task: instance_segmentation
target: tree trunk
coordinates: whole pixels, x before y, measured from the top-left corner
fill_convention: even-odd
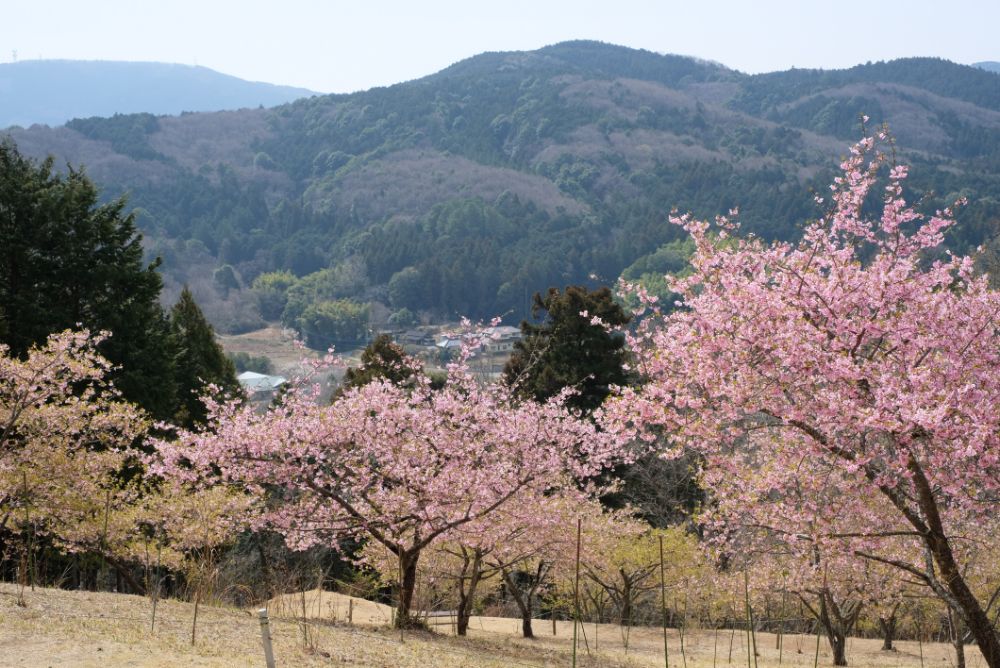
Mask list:
[[[1000,637],[979,601],[969,588],[956,561],[944,528],[937,502],[932,487],[915,458],[910,457],[909,468],[913,475],[913,483],[922,517],[907,515],[911,523],[921,532],[923,540],[939,570],[939,580],[947,590],[951,600],[945,599],[958,613],[972,634],[989,668],[1000,668]]]
[[[532,626],[532,616],[529,608],[528,613],[523,613],[522,620],[522,634],[524,638],[534,638]]]
[[[412,616],[411,611],[412,601],[415,589],[419,551],[405,551],[401,550],[399,554],[401,577],[395,623],[395,628],[411,628],[420,625]]]
[[[949,632],[950,640],[953,646],[956,656],[956,660],[955,664],[956,668],[966,668],[966,662],[964,648],[965,644],[966,630],[965,625],[958,614],[950,608],[948,612]]]
[[[266,593],[265,599],[269,599],[279,593],[274,586],[270,562],[267,556],[263,542],[263,537],[262,532],[254,532],[254,539],[261,567]]]
[[[953,641],[956,657],[956,668],[966,668],[966,662],[964,648],[964,642],[960,637],[957,640]]]
[[[840,634],[828,634],[828,636],[833,654],[833,665],[838,666],[847,666],[848,664],[846,657],[846,638]]]
[[[466,636],[467,634],[471,616],[471,606],[467,605],[466,599],[465,601],[461,595],[459,598],[459,604],[456,613],[456,632],[458,636]],[[471,603],[471,598],[467,600]]]
[[[462,573],[458,583],[458,595],[459,599],[457,611],[456,632],[458,636],[466,636],[469,625],[476,590],[482,575],[482,553],[475,549],[471,563],[466,554]],[[466,573],[468,568],[468,588],[465,587]]]
[[[895,638],[895,633],[897,621],[895,607],[889,616],[883,617],[879,616],[878,621],[882,632],[883,640],[882,651],[894,651],[893,643]]]
[[[622,626],[629,627],[632,625],[632,601],[633,595],[631,586],[631,582],[622,569],[620,569],[620,574],[622,578],[621,609],[620,623]]]
[[[115,570],[118,581],[119,594],[122,590],[121,583],[122,578],[131,587],[132,592],[144,596],[147,594],[144,586],[138,582],[127,566],[116,559],[109,557],[108,559]]]
[[[535,582],[531,587],[526,590],[517,585],[514,579],[512,572],[505,569],[503,571],[503,577],[508,589],[512,595],[521,614],[522,622],[522,635],[526,638],[534,638],[532,626],[532,598],[538,582],[540,582],[540,578],[536,577]],[[543,570],[540,564],[538,574]]]
[[[800,599],[815,616],[826,633],[833,656],[833,666],[848,666],[846,655],[847,638],[850,634],[860,615],[862,606],[860,602],[850,601],[838,605],[829,590],[825,588],[819,592],[813,592],[820,597],[818,607],[813,607],[800,593]]]

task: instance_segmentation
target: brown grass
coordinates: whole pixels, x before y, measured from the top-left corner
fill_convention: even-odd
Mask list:
[[[252,611],[214,606],[200,607],[197,644],[190,645],[192,604],[165,599],[158,605],[156,629],[150,632],[150,599],[128,595],[44,589],[26,592],[27,607],[18,607],[16,586],[0,583],[0,662],[4,666],[79,666],[83,667],[262,666],[263,661],[258,622]],[[431,619],[434,632],[407,632],[403,637],[386,627],[392,611],[386,606],[329,592],[310,591],[305,594],[309,647],[303,641],[302,596],[294,593],[269,602],[275,655],[278,666],[337,666],[478,668],[570,666],[572,622],[559,621],[554,637],[550,620],[535,621],[536,640],[519,638],[520,620],[493,617],[473,618],[469,638],[454,638],[449,618]],[[582,626],[578,665],[582,668],[619,668],[663,665],[663,632],[654,628],[633,628],[627,657],[623,649],[621,628],[612,624]],[[681,655],[679,634],[673,629],[668,634],[671,666],[694,668],[746,666],[746,633],[702,630],[685,633],[685,656]],[[917,643],[901,641],[898,652],[881,652],[879,640],[851,639],[847,655],[851,666],[886,668],[921,666]],[[814,636],[785,636],[782,666],[812,666],[816,644]],[[774,634],[757,634],[757,668],[773,668],[779,664]],[[951,666],[954,660],[949,646],[938,643],[923,644],[924,667]],[[985,665],[977,650],[967,649],[970,668]],[[830,666],[830,655],[824,639],[820,646],[819,665]],[[348,605],[353,606],[354,626],[345,624]]]

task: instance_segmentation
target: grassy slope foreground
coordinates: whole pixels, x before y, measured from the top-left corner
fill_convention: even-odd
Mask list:
[[[3,666],[43,667],[48,666],[219,666],[261,666],[263,659],[256,616],[245,610],[204,606],[199,609],[198,641],[190,645],[193,605],[169,600],[158,605],[156,629],[150,633],[150,602],[144,597],[107,593],[80,592],[41,588],[25,592],[26,607],[17,606],[17,587],[0,583],[0,643]],[[272,603],[272,633],[278,666],[331,666],[496,668],[510,666],[568,666],[571,662],[572,623],[560,621],[553,637],[549,621],[536,622],[537,639],[529,642],[518,637],[519,621],[505,618],[473,618],[469,638],[450,638],[448,622],[436,625],[436,633],[408,633],[401,641],[398,633],[384,629],[389,609],[356,598],[352,604],[354,627],[344,623],[349,598],[327,592],[308,592],[304,601],[312,649],[304,646],[300,596],[289,596]],[[620,628],[612,624],[585,625],[578,666],[587,667],[662,666],[662,636],[658,629],[634,629],[627,657],[623,649]],[[685,633],[685,657],[680,656],[680,638],[674,629],[668,635],[672,664],[692,668],[746,664],[746,634],[704,630]],[[948,665],[954,659],[947,644],[899,642],[897,652],[881,652],[879,640],[851,639],[847,656],[852,666],[897,667]],[[814,663],[815,637],[786,635],[780,665],[810,667]],[[757,668],[779,666],[779,655],[773,634],[757,634]],[[825,641],[820,644],[819,665],[831,665]],[[969,666],[983,665],[980,655],[969,648]]]

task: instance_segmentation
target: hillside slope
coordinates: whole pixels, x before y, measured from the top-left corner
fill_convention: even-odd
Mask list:
[[[747,76],[713,63],[592,42],[568,42],[529,52],[490,53],[470,58],[424,79],[348,95],[318,96],[271,109],[161,117],[142,115],[77,120],[62,128],[34,128],[10,133],[25,152],[83,165],[112,197],[129,190],[152,252],[163,256],[170,280],[199,282],[218,265],[231,264],[246,286],[259,273],[287,268],[300,276],[330,268],[324,299],[349,297],[443,317],[525,314],[526,295],[556,284],[613,280],[626,268],[680,235],[664,218],[673,207],[712,217],[739,205],[744,229],[770,239],[794,239],[803,220],[820,214],[812,198],[827,187],[841,155],[861,135],[860,115],[869,115],[869,128],[887,122],[896,138],[897,159],[914,165],[909,194],[926,208],[942,208],[962,194],[970,200],[948,242],[957,250],[969,250],[991,235],[1000,210],[1000,75],[938,59],[913,58],[834,71],[802,70]]]
[[[150,630],[150,599],[131,595],[38,588],[26,591],[26,607],[16,605],[17,586],[0,582],[0,644],[3,648],[3,665],[36,668],[69,665],[79,668],[133,667],[140,668],[264,666],[258,621],[252,611],[203,605],[199,609],[196,642],[191,645],[192,604],[173,600],[159,601],[155,628]],[[447,616],[431,621],[435,633],[389,631],[378,617],[369,615],[376,605],[354,598],[355,625],[345,624],[348,605],[340,594],[306,592],[305,630],[311,646],[304,646],[301,600],[298,594],[284,596],[294,607],[285,611],[274,605],[270,621],[276,665],[297,667],[354,666],[373,668],[536,668],[571,665],[573,622],[557,621],[557,635],[551,635],[549,620],[536,620],[534,640],[520,638],[520,619],[474,616],[467,638],[453,638]],[[631,628],[627,653],[622,630],[618,625],[587,623],[578,626],[579,644],[576,663],[582,668],[653,668],[663,665],[663,631],[653,626]],[[702,668],[721,664],[728,655],[728,665],[744,665],[749,658],[743,633],[692,628],[685,631],[683,645],[677,629],[667,631],[671,664]],[[881,639],[850,638],[849,657],[853,665],[875,668],[917,668],[924,665],[944,665],[954,657],[948,644],[896,640],[896,652],[879,651]],[[758,667],[831,665],[828,643],[821,643],[817,660],[815,636],[783,634],[783,651],[779,651],[773,633],[757,633]],[[971,666],[982,660],[975,650],[967,650]]]

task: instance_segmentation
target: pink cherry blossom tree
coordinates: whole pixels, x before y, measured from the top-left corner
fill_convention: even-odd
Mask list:
[[[11,526],[34,535],[44,534],[67,553],[87,551],[100,554],[127,577],[122,550],[118,550],[120,527],[134,528],[128,518],[137,493],[133,487],[122,483],[118,475],[127,463],[134,460],[132,441],[145,432],[146,422],[140,411],[121,399],[119,392],[103,380],[111,365],[95,351],[103,336],[93,336],[87,331],[51,334],[44,346],[33,347],[24,358],[11,356],[7,347],[0,344],[0,528]]]
[[[692,274],[670,285],[680,297],[680,308],[668,315],[652,314],[630,338],[642,371],[651,381],[642,389],[622,392],[618,427],[659,425],[670,431],[675,448],[690,447],[702,453],[709,476],[738,478],[740,486],[727,488],[729,508],[762,508],[769,525],[794,542],[802,532],[817,540],[840,540],[841,549],[897,567],[928,586],[964,620],[991,668],[1000,668],[1000,640],[980,601],[965,580],[960,546],[966,529],[994,518],[1000,501],[1000,298],[974,271],[972,258],[942,255],[936,250],[954,219],[949,209],[924,218],[902,197],[907,168],[893,164],[876,146],[882,135],[854,145],[833,186],[830,213],[806,225],[801,242],[766,244],[755,238],[731,240],[734,223],[720,217],[717,233],[709,233],[709,224],[684,216],[670,218],[688,231],[696,245]],[[824,500],[833,496],[849,502],[837,513],[823,512]],[[881,201],[880,214],[869,216],[870,205]],[[913,550],[892,549],[898,542],[910,542]],[[878,175],[890,171],[883,191]],[[734,465],[755,459],[760,466]],[[723,525],[731,514],[717,515]]]
[[[504,385],[479,385],[463,363],[452,365],[445,389],[433,390],[425,378],[405,388],[380,380],[350,390],[329,406],[320,406],[312,392],[293,389],[281,404],[262,414],[239,404],[212,405],[212,429],[199,433],[182,433],[177,441],[158,444],[161,461],[152,470],[166,476],[211,482],[216,471],[222,481],[267,499],[267,509],[257,521],[281,531],[290,547],[303,548],[316,543],[336,545],[350,536],[378,541],[398,558],[401,583],[397,624],[408,625],[419,556],[429,546],[463,526],[517,503],[521,494],[547,492],[598,473],[619,450],[619,438],[570,412],[558,400],[543,404],[517,402]]]

